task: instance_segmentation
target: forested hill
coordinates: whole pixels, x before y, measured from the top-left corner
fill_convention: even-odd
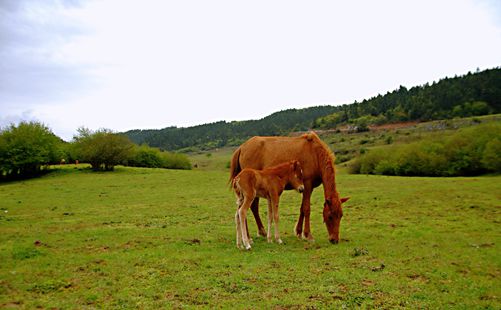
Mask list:
[[[163,149],[170,150],[188,149],[194,147],[204,149],[208,149],[230,145],[238,145],[250,136],[259,135],[285,135],[295,131],[304,131],[309,129],[315,120],[320,117],[328,115],[337,111],[337,108],[332,106],[319,106],[302,109],[291,109],[277,112],[258,120],[238,121],[229,122],[223,121],[184,128],[170,127],[158,130],[132,130],[125,133],[132,141],[138,144],[146,143],[151,146]]]
[[[339,106],[337,111],[330,115],[316,119],[314,128],[333,128],[338,125],[347,123],[359,126],[407,121],[423,121],[480,115],[495,113],[501,113],[501,68],[496,68],[475,73],[469,73],[463,76],[443,79],[431,85],[427,84],[406,89],[403,85],[398,89],[383,95],[379,95],[375,97],[348,105]]]
[[[458,77],[446,78],[432,84],[427,84],[406,89],[403,85],[397,90],[362,101],[340,106],[320,106],[302,109],[293,109],[277,112],[259,120],[240,121],[228,122],[224,121],[184,128],[170,127],[158,130],[132,130],[125,133],[131,140],[138,144],[145,144],[167,150],[189,150],[193,147],[204,149],[208,149],[230,145],[237,145],[249,137],[256,135],[285,135],[295,131],[303,131],[313,128],[333,128],[342,124],[353,124],[361,128],[368,125],[402,121],[415,120],[424,121],[428,120],[496,113],[501,113],[501,67]]]

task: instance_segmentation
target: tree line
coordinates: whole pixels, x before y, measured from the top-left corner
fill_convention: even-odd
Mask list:
[[[146,144],[166,150],[180,150],[184,151],[203,150],[207,150],[225,146],[235,146],[240,144],[250,136],[259,135],[285,135],[295,131],[305,131],[311,128],[313,121],[319,117],[332,113],[336,110],[336,107],[330,106],[319,106],[302,109],[290,109],[274,113],[268,116],[258,120],[237,121],[229,122],[223,121],[184,128],[170,127],[158,130],[132,130],[125,133],[131,140],[138,144]]]
[[[415,120],[422,121],[479,115],[494,113],[501,113],[501,69],[497,68],[450,78],[445,78],[437,82],[414,87],[408,89],[403,86],[384,95],[379,95],[369,99],[339,106],[321,106],[302,109],[291,109],[278,112],[258,120],[228,122],[224,121],[184,128],[170,127],[158,130],[132,130],[124,133],[137,144],[143,143],[166,150],[176,150],[189,151],[199,149],[211,149],[219,147],[238,145],[251,136],[260,135],[286,135],[296,131],[305,131],[311,129],[328,129],[335,128],[340,125],[351,124],[360,131],[367,130],[369,125]]]
[[[145,145],[137,146],[126,136],[104,129],[93,131],[81,127],[71,143],[67,143],[58,137],[44,124],[37,122],[22,122],[17,125],[12,125],[0,131],[0,179],[10,179],[31,177],[39,175],[48,170],[50,165],[80,161],[90,164],[92,169],[96,171],[111,171],[117,165],[158,168],[191,169],[191,164],[186,155],[162,151]]]

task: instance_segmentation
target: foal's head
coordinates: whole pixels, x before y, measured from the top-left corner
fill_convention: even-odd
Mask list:
[[[296,160],[294,160],[290,162],[291,168],[291,173],[290,177],[289,184],[301,194],[304,190],[303,177],[303,173],[300,162]]]

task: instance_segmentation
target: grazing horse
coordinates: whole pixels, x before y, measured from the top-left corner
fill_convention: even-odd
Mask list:
[[[241,240],[246,250],[251,249],[246,217],[249,208],[256,197],[266,198],[268,201],[268,231],[267,236],[268,242],[272,242],[271,237],[271,225],[273,221],[275,225],[275,238],[276,242],[282,244],[281,238],[280,240],[278,223],[279,219],[278,209],[279,199],[286,186],[290,186],[301,193],[304,189],[302,178],[302,170],[300,164],[296,159],[288,162],[272,167],[261,170],[257,170],[250,168],[243,169],[232,181],[232,185],[236,195],[238,208],[235,215],[236,231],[237,247],[241,248]]]
[[[244,168],[262,169],[279,163],[295,159],[299,161],[303,170],[304,189],[299,218],[295,227],[295,233],[298,237],[302,236],[308,240],[313,240],[310,227],[310,200],[313,189],[323,183],[325,199],[323,213],[323,218],[328,232],[330,243],[339,243],[339,230],[341,218],[343,214],[341,204],[350,198],[340,198],[336,188],[335,175],[335,160],[334,156],[328,147],[313,131],[298,137],[261,137],[257,136],[249,139],[234,152],[231,160],[230,175],[230,181]],[[258,226],[259,234],[265,237],[266,233],[260,218],[258,209],[259,199],[255,198],[251,208]]]

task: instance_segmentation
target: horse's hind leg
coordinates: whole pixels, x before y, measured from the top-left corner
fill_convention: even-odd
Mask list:
[[[258,236],[263,236],[263,237],[267,236],[267,234],[265,230],[259,214],[259,198],[256,197],[252,203],[251,209],[255,219],[258,229]]]
[[[248,227],[248,222],[246,219],[245,223],[245,227],[247,236],[249,240],[249,243],[252,244],[253,244],[253,240],[250,235]]]
[[[240,222],[239,214],[239,210],[243,202],[243,196],[242,198],[240,194],[237,190],[236,194],[237,198],[236,205],[237,203],[237,209],[235,215],[236,235],[236,242],[237,248],[241,248],[242,236],[242,230]]]
[[[275,239],[277,243],[281,244],[283,243],[280,237],[279,230],[279,216],[278,207],[279,203],[277,198],[276,201],[273,202],[273,218],[275,226]]]
[[[250,207],[251,202],[248,198],[244,198],[244,201],[242,205],[238,210],[238,214],[240,222],[242,241],[245,248],[245,249],[249,250],[251,247],[248,236],[247,237],[247,232],[242,230],[246,227],[246,221],[247,211]]]
[[[239,217],[239,213],[238,208],[235,214],[236,233],[236,244],[237,248],[241,248],[241,237],[242,235],[240,221]]]
[[[271,233],[271,227],[273,218],[273,214],[272,203],[270,199],[268,199],[268,225],[267,240],[270,244],[272,242]]]

